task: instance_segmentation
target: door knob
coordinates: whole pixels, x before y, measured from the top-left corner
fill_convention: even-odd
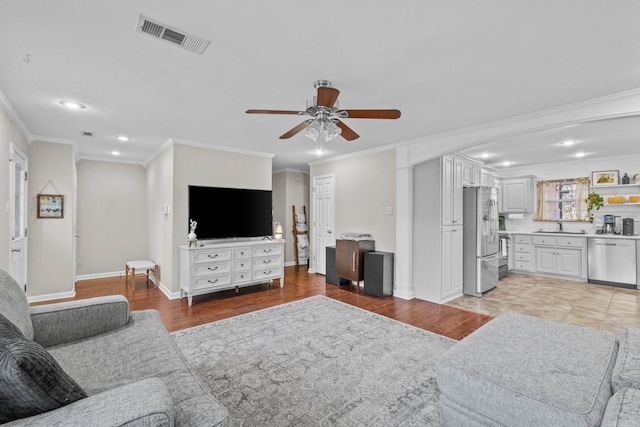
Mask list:
[[[332,234],[332,231],[331,230],[327,230],[327,234]]]

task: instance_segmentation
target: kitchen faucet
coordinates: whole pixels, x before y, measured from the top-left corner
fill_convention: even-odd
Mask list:
[[[563,232],[563,226],[562,222],[558,222],[559,228],[559,232]]]

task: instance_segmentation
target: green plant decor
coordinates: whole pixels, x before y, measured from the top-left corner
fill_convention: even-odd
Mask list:
[[[593,209],[598,210],[604,205],[604,200],[602,196],[597,193],[592,192],[588,194],[586,201],[587,205],[587,210],[590,223],[593,223],[594,219],[593,214]]]

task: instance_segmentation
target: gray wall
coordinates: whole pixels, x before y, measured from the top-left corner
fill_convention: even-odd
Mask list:
[[[376,250],[395,252],[396,234],[395,212],[396,196],[396,156],[395,149],[383,151],[364,152],[335,161],[312,164],[310,171],[310,181],[312,186],[314,177],[329,174],[335,174],[335,228],[334,234],[337,239],[342,232],[362,232],[371,233],[375,242]],[[388,215],[384,212],[386,207],[392,207],[393,215]]]
[[[147,234],[146,171],[142,165],[138,165],[88,160],[81,160],[77,163],[78,177],[78,230],[77,273],[79,279],[124,273],[124,264],[127,260],[146,259]]]
[[[73,247],[74,231],[73,227],[74,205],[75,159],[72,145],[34,141],[30,144],[28,154],[29,158],[28,243],[28,284],[27,293],[29,297],[53,294],[62,294],[75,292]],[[64,217],[60,219],[38,219],[36,213],[37,206],[36,197],[37,193],[60,194],[64,195]]]
[[[296,265],[294,246],[292,206],[296,205],[296,213],[303,213],[302,207],[306,206],[308,217],[310,212],[309,199],[309,174],[299,171],[292,171],[290,170],[277,172],[273,174],[273,188],[274,222],[280,222],[283,228],[283,237],[286,241],[285,246],[285,264],[290,265]]]

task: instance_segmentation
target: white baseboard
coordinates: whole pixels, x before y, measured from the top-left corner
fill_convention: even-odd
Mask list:
[[[40,302],[52,300],[71,298],[75,297],[76,294],[74,289],[74,291],[56,293],[50,294],[46,294],[34,296],[27,296],[28,303]]]
[[[114,272],[110,272],[100,273],[81,275],[76,276],[76,281],[88,280],[95,279],[111,277],[123,276],[125,272],[121,271],[118,271]]]
[[[400,285],[396,284],[394,289],[393,296],[396,297],[407,300],[415,299],[415,295],[414,290],[412,285]]]
[[[172,300],[176,299],[180,299],[182,293],[178,292],[171,292],[161,281],[158,287],[165,295],[168,299]]]

